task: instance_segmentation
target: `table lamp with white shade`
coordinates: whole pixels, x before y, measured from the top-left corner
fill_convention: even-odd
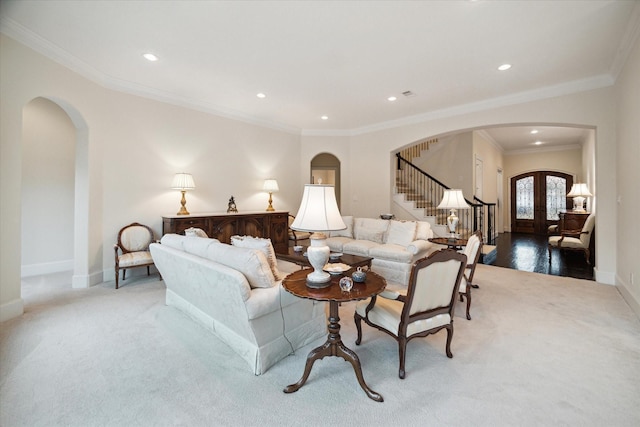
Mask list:
[[[469,209],[470,207],[467,203],[463,195],[462,190],[458,189],[451,189],[447,190],[444,190],[443,198],[437,209],[450,209],[450,214],[447,218],[447,223],[451,234],[450,236],[451,240],[456,238],[456,229],[459,219],[456,215],[456,209]]]
[[[306,184],[298,212],[291,226],[292,230],[312,232],[310,239],[311,244],[307,249],[307,255],[309,262],[315,270],[308,274],[306,281],[308,287],[315,288],[324,288],[331,284],[329,273],[322,271],[329,259],[330,249],[326,244],[326,238],[325,231],[343,230],[347,228],[343,221],[336,202],[334,186],[330,185]]]
[[[266,211],[271,212],[275,210],[272,205],[272,193],[280,191],[279,190],[277,180],[273,179],[265,179],[263,187],[263,191],[268,192],[269,194],[269,199],[268,203],[269,203],[267,208]]]
[[[591,197],[592,195],[590,192],[586,183],[574,183],[570,191],[567,195],[567,197],[572,197],[574,202],[574,207],[573,211],[579,213],[585,213],[584,204],[586,197]]]
[[[187,173],[176,173],[173,179],[172,183],[171,188],[176,190],[180,190],[182,195],[181,202],[181,208],[177,214],[178,215],[190,215],[186,208],[186,201],[185,194],[187,190],[191,190],[195,189],[195,185],[194,180],[191,174]]]

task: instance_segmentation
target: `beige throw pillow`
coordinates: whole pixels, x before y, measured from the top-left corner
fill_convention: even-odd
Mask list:
[[[282,280],[286,275],[281,273],[277,266],[277,260],[272,243],[270,239],[260,238],[249,236],[240,236],[236,235],[231,237],[231,243],[233,246],[253,249],[257,249],[263,252],[266,258],[275,280]]]
[[[237,247],[230,245],[221,243],[209,245],[206,258],[234,269],[243,274],[247,280],[251,288],[270,288],[277,283],[267,261],[266,257],[262,251],[258,249],[244,248]]]
[[[344,237],[353,238],[353,216],[342,216],[343,221],[345,224],[347,228],[343,230],[331,231],[330,233],[330,237]]]
[[[415,240],[416,230],[417,225],[415,221],[403,221],[391,220],[388,231],[386,244],[395,244],[406,247]]]

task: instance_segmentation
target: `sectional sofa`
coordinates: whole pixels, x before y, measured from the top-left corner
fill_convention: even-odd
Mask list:
[[[415,261],[443,248],[442,246],[429,242],[428,239],[433,237],[433,233],[430,223],[422,221],[404,221],[342,216],[347,228],[343,230],[331,232],[327,242],[332,252],[345,253],[372,257],[372,270],[383,276],[390,285],[398,285],[407,286],[412,266]]]

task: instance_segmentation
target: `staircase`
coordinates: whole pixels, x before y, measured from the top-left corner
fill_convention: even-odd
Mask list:
[[[418,220],[427,221],[431,224],[435,236],[444,237],[449,235],[449,231],[446,225],[446,219],[449,214],[447,210],[437,208],[443,196],[444,190],[450,188],[416,166],[413,161],[424,154],[432,144],[437,143],[438,139],[432,139],[420,143],[401,151],[396,154],[397,160],[395,191],[393,197],[394,202]],[[491,217],[491,204],[487,204],[474,198],[474,203],[466,201],[473,209],[458,210],[457,215],[460,219],[457,231],[461,238],[468,238],[477,229],[483,229],[483,220],[486,206]],[[491,227],[487,230],[482,230],[485,236],[492,236]]]

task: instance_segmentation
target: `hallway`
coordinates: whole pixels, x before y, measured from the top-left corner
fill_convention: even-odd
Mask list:
[[[495,256],[489,256],[484,259],[485,264],[525,271],[590,280],[594,280],[594,271],[593,266],[586,263],[583,254],[579,252],[553,250],[552,263],[548,262],[547,235],[536,235],[520,233],[501,233],[496,240],[496,251]]]

